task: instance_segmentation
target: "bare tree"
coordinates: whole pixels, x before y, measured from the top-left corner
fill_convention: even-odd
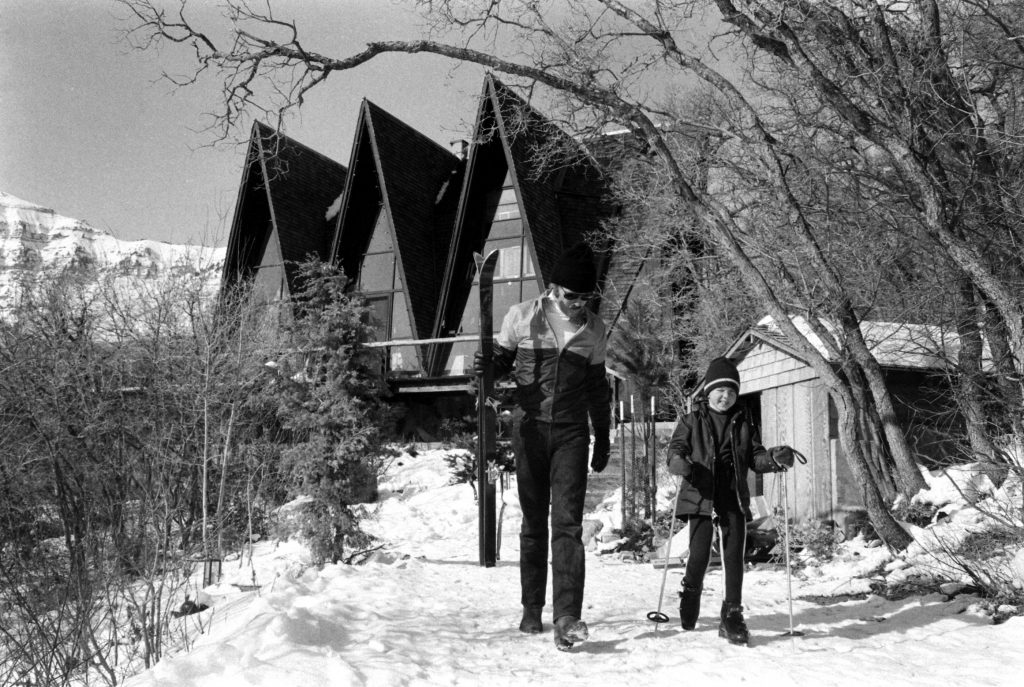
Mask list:
[[[258,331],[213,296],[208,273],[177,264],[167,278],[148,283],[118,276],[98,281],[90,272],[43,273],[26,282],[0,325],[0,438],[5,448],[0,463],[4,494],[0,507],[0,633],[4,638],[0,661],[4,682],[27,679],[54,686],[92,680],[116,685],[125,674],[160,659],[169,643],[187,641],[171,614],[190,589],[197,513],[217,507],[217,524],[233,503],[201,494],[200,479],[204,440],[223,456],[223,446],[241,436],[253,444],[264,423],[244,405],[257,395],[251,386],[265,359]],[[236,479],[242,494],[252,468],[222,463],[211,471],[227,489]],[[213,322],[209,314],[216,307],[220,316],[204,338],[196,336],[196,322]],[[233,429],[210,418],[231,418],[234,407],[239,409]],[[247,344],[243,356],[237,341]]]
[[[851,224],[836,221],[837,213],[821,213],[799,182],[814,171],[800,149],[851,153],[845,180],[861,176],[887,199],[900,197],[894,231],[912,233],[920,251],[940,252],[978,295],[974,312],[984,315],[988,337],[1003,344],[1001,383],[1019,394],[1024,361],[1024,308],[1020,240],[1019,88],[1024,52],[1021,2],[915,0],[889,5],[871,0],[653,1],[641,5],[614,0],[569,0],[556,10],[535,2],[464,2],[424,0],[415,3],[433,24],[422,41],[374,41],[352,54],[332,57],[305,44],[295,23],[246,2],[225,2],[228,25],[204,30],[193,23],[184,1],[167,10],[151,0],[124,0],[131,17],[127,36],[140,48],[168,41],[193,49],[197,74],[216,71],[224,84],[216,124],[225,133],[249,110],[280,118],[331,77],[388,53],[430,53],[498,70],[581,131],[595,131],[610,120],[627,127],[650,148],[675,206],[725,259],[827,385],[838,410],[843,444],[877,530],[895,548],[906,546],[910,537],[889,518],[872,464],[881,462],[864,453],[866,433],[879,437],[897,490],[908,495],[924,485],[909,451],[880,367],[861,331],[862,289],[853,287],[829,241]],[[711,10],[750,58],[747,78],[732,79],[677,38],[701,10]],[[674,125],[686,125],[716,136],[719,186],[698,177],[667,135]],[[671,90],[654,84],[689,84],[704,83],[724,105],[727,115],[711,129],[652,93]],[[759,252],[752,239],[772,233],[802,265]],[[795,310],[804,316],[825,350],[819,349],[790,319]],[[769,208],[773,221],[764,223],[759,208]]]

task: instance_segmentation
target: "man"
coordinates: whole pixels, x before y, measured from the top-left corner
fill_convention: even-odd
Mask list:
[[[554,638],[557,649],[565,651],[588,638],[588,628],[581,619],[585,571],[582,523],[589,462],[595,473],[603,470],[608,463],[610,418],[609,389],[605,373],[606,327],[587,305],[595,296],[597,277],[592,251],[582,242],[568,249],[557,262],[548,289],[538,297],[513,306],[505,316],[494,349],[495,377],[514,372],[517,390],[512,443],[516,454],[518,494],[523,514],[520,542],[520,567],[523,615],[519,630],[526,633],[541,633],[547,581],[548,517],[550,507]],[[590,436],[588,416],[595,436],[592,458],[589,454]],[[480,372],[479,352],[475,371]]]

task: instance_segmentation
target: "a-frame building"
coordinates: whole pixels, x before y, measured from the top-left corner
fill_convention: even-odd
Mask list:
[[[471,139],[454,151],[436,143],[368,100],[361,104],[347,169],[265,126],[255,125],[239,194],[224,273],[224,286],[250,278],[267,300],[283,299],[294,292],[294,266],[312,254],[340,265],[352,287],[366,297],[393,390],[405,400],[420,429],[438,415],[464,415],[472,401],[466,391],[472,354],[478,346],[479,315],[474,254],[502,250],[495,278],[494,325],[497,329],[508,306],[542,293],[563,250],[592,233],[615,208],[609,204],[607,179],[592,155],[492,75],[485,76]],[[600,304],[602,315],[621,306],[618,298]],[[598,274],[607,272],[608,254],[599,252]]]
[[[333,224],[328,218],[330,206],[341,194],[347,174],[344,166],[257,121],[253,125],[230,233],[222,275],[222,291],[243,280],[252,280],[256,291],[265,302],[274,302],[288,298],[296,288],[296,265],[311,255],[325,258]]]

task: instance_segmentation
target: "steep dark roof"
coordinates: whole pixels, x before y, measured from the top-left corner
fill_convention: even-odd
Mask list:
[[[493,76],[488,76],[485,87],[495,114],[497,128],[504,143],[514,182],[524,209],[526,230],[534,249],[545,283],[563,250],[584,238],[586,233],[597,229],[601,209],[597,201],[604,195],[603,174],[579,144],[523,99]]]
[[[609,211],[603,201],[606,194],[605,180],[599,168],[577,143],[492,75],[488,74],[484,81],[463,185],[441,293],[442,301],[433,336],[449,336],[461,319],[474,276],[473,253],[481,251],[487,238],[479,228],[489,226],[490,218],[485,216],[486,198],[502,188],[506,172],[510,175],[522,208],[521,219],[527,242],[538,263],[540,280],[546,284],[562,251],[585,237]],[[442,357],[438,346],[433,359],[435,370]]]
[[[310,255],[326,258],[331,225],[326,218],[327,210],[342,191],[346,178],[346,167],[257,121],[253,126],[242,180],[229,239],[223,274],[225,286],[231,284],[240,276],[246,275],[259,266],[273,229],[276,229],[289,286],[294,289],[296,276],[296,263],[303,261]],[[270,221],[253,221],[254,217],[266,218]]]
[[[602,318],[609,326],[609,333],[613,334],[624,309],[637,286],[637,281],[652,254],[652,248],[631,247],[624,250],[614,243],[608,246],[608,260],[599,312]],[[621,173],[628,161],[650,154],[648,144],[627,130],[619,130],[588,138],[583,144],[599,167],[611,176]],[[617,207],[609,209],[605,216],[617,215],[620,221],[639,221],[633,213],[627,210],[625,215]]]
[[[371,237],[379,201],[389,218],[400,272],[408,298],[417,338],[429,338],[433,326],[451,234],[453,209],[450,189],[461,181],[461,162],[457,156],[372,103],[364,99],[350,163],[352,170],[346,188],[345,197],[330,251],[331,260],[340,261],[349,277],[355,277]]]
[[[599,313],[603,320],[608,324],[610,334],[615,329],[623,310],[627,304],[646,262],[649,258],[649,250],[642,255],[638,254],[634,251],[614,250],[614,246],[609,252],[611,257],[608,262],[604,281]]]

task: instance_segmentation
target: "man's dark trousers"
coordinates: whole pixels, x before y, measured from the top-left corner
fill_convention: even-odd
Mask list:
[[[517,420],[514,435],[514,448],[516,453],[518,493],[523,516],[520,538],[520,569],[523,606],[543,606],[545,601],[547,573],[548,532],[548,514],[550,506],[552,564],[553,619],[565,616],[581,618],[585,575],[585,557],[582,539],[582,524],[589,458],[589,427],[586,423],[555,424],[524,418]]]

